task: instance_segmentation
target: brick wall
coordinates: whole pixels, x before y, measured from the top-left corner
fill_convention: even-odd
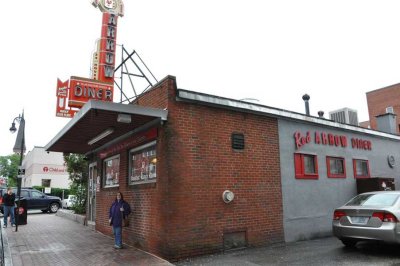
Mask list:
[[[397,132],[399,132],[398,126],[400,123],[400,84],[397,84],[380,89],[368,92],[367,94],[367,101],[370,121],[370,125],[372,129],[377,129],[377,122],[375,117],[386,113],[386,107],[392,106],[395,114],[397,114],[396,120],[397,128]]]
[[[168,121],[159,128],[157,151],[157,184],[127,187],[125,179],[120,181],[120,189],[134,208],[131,227],[125,230],[124,239],[140,247],[170,260],[223,250],[224,234],[228,232],[245,232],[248,244],[254,246],[283,241],[282,204],[277,119],[176,101],[176,85],[174,77],[167,77],[155,88],[145,94],[136,102],[140,105],[168,109]],[[118,190],[102,190],[98,198],[98,209],[96,226],[98,230],[110,233],[110,227],[104,222],[108,209]],[[245,134],[245,149],[241,151],[231,149],[231,136],[233,132]],[[235,200],[227,205],[222,201],[222,192],[227,189],[235,193]],[[127,152],[122,152],[121,157],[121,179],[127,175]]]

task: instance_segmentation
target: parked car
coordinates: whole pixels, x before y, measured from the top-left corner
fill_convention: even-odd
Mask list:
[[[76,196],[74,195],[68,195],[68,197],[62,200],[62,206],[63,208],[67,208],[67,209],[71,207],[75,204],[76,200]]]
[[[343,244],[350,247],[355,246],[357,242],[367,240],[380,241],[390,243],[400,243],[400,232],[399,228],[400,212],[400,191],[374,191],[360,194],[353,198],[343,206],[335,210],[333,216],[333,234],[342,241]]]
[[[23,197],[27,202],[27,206],[28,210],[42,210],[42,212],[46,212],[51,211],[49,212],[53,213],[57,212],[61,205],[61,198],[54,196],[47,195],[35,189],[31,188],[21,188],[21,198]],[[4,214],[3,205],[3,195],[7,192],[7,188],[0,188],[0,212]],[[12,188],[16,196],[17,194],[17,188]]]

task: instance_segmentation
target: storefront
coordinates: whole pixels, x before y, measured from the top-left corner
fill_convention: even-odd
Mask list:
[[[134,104],[127,105],[90,101],[46,147],[47,150],[85,154],[96,168],[92,175],[92,189],[95,199],[95,229],[110,235],[112,230],[108,224],[108,208],[119,190],[134,209],[129,226],[124,232],[124,240],[140,248],[170,260],[245,246],[258,246],[276,242],[291,241],[329,234],[332,209],[355,194],[355,181],[353,177],[353,160],[368,161],[370,175],[398,177],[399,169],[385,167],[384,155],[393,154],[399,148],[400,138],[392,135],[335,123],[325,120],[270,107],[185,90],[177,89],[175,77],[168,76],[136,100]],[[345,163],[346,175],[341,177],[332,167],[328,178],[325,160],[330,159]],[[302,161],[311,160],[318,166],[318,171],[310,175],[302,170]],[[356,143],[357,148],[352,148],[352,139],[360,139]]]
[[[281,167],[285,241],[289,242],[331,235],[331,228],[332,216],[334,209],[346,203],[349,199],[357,194],[356,180],[364,178],[381,177],[394,178],[396,182],[400,181],[400,169],[397,163],[392,164],[387,160],[392,157],[399,161],[400,140],[399,136],[348,125],[340,124],[325,119],[311,118],[300,120],[287,119],[281,118],[279,122],[279,134]]]
[[[96,195],[96,230],[111,235],[111,229],[107,222],[109,206],[114,199],[117,191],[121,191],[134,210],[129,228],[124,231],[124,239],[131,244],[171,260],[243,246],[254,246],[283,241],[282,211],[277,119],[223,108],[206,106],[191,102],[182,96],[187,91],[177,90],[174,77],[167,77],[152,89],[140,97],[135,104],[127,105],[90,101],[47,146],[47,150],[85,154],[97,168]],[[223,195],[229,195],[224,200]]]

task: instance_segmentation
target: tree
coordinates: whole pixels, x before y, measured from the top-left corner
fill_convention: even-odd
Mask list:
[[[0,176],[5,177],[9,180],[8,181],[7,186],[8,186],[12,187],[17,185],[17,179],[18,169],[20,161],[20,155],[18,154],[11,154],[13,155],[1,156],[0,157]]]
[[[70,189],[70,194],[76,195],[77,199],[72,209],[77,213],[81,214],[86,212],[87,189],[88,175],[88,163],[84,155],[76,154],[67,154],[63,156],[67,166],[67,170],[69,174],[69,178],[72,182]]]

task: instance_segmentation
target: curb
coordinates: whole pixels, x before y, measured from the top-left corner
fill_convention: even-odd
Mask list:
[[[1,231],[2,237],[1,235],[3,242],[4,260],[4,265],[7,266],[12,266],[13,264],[11,252],[8,241],[8,239],[7,235],[6,230],[1,227]]]
[[[72,212],[63,210],[64,209],[59,209],[56,214],[56,216],[62,217],[76,222],[83,225],[87,225],[87,223],[86,216],[73,213]]]

